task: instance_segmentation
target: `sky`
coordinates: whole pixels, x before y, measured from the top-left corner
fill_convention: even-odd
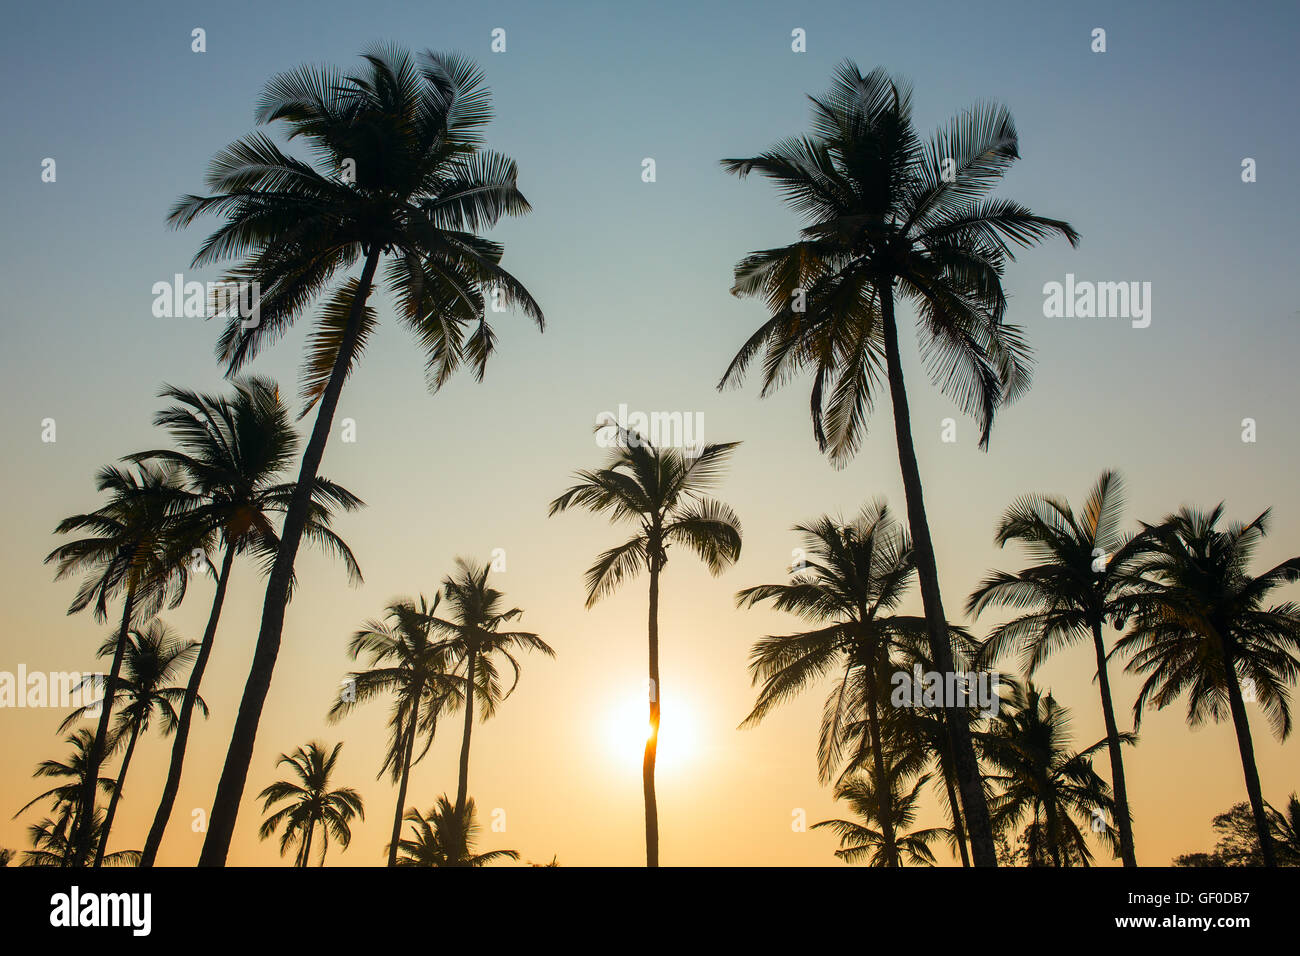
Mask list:
[[[576,471],[603,460],[590,426],[607,409],[701,413],[706,440],[743,442],[719,491],[745,525],[742,559],[717,580],[684,553],[665,572],[661,612],[663,728],[659,781],[662,861],[668,864],[837,865],[829,832],[798,832],[791,821],[846,815],[816,778],[815,744],[823,687],[745,731],[736,728],[754,702],[745,662],[752,642],[796,623],[769,610],[736,610],[737,589],[782,579],[798,542],[789,527],[824,512],[850,514],[877,496],[904,507],[888,404],[882,400],[860,454],[840,471],[818,454],[807,416],[807,380],[760,400],[756,385],[720,393],[714,387],[736,348],[765,317],[762,303],[729,295],[732,268],[747,252],[791,241],[800,223],[766,182],[728,176],[718,164],[809,129],[808,104],[844,57],[910,80],[917,127],[926,132],[983,98],[1006,103],[1017,119],[1022,157],[997,192],[1080,230],[1078,250],[1059,240],[1023,253],[1006,273],[1010,319],[1024,326],[1037,358],[1034,388],[999,416],[988,452],[977,450],[978,429],[923,379],[912,335],[903,335],[914,431],[946,608],[952,618],[989,567],[1016,568],[1020,555],[991,541],[998,515],[1022,492],[1057,492],[1078,503],[1104,467],[1124,473],[1129,524],[1223,501],[1237,520],[1275,508],[1259,567],[1295,554],[1299,532],[1295,294],[1297,7],[1273,2],[1228,11],[1208,4],[862,3],[326,3],[27,4],[6,10],[0,46],[8,81],[0,87],[3,319],[0,323],[0,440],[6,450],[0,511],[0,672],[88,670],[108,626],[64,613],[76,587],[43,564],[60,518],[96,507],[95,470],[162,437],[150,424],[163,383],[217,391],[216,324],[151,315],[154,282],[217,277],[188,263],[216,220],[173,232],[164,217],[178,195],[199,191],[211,155],[253,128],[253,104],[273,73],[305,63],[350,66],[375,41],[474,56],[495,96],[487,144],[515,159],[532,212],[490,232],[547,315],[543,335],[519,315],[497,322],[500,349],[481,384],[463,376],[431,396],[419,352],[379,293],[380,328],[346,387],[336,420],[354,419],[356,442],[332,438],[321,470],[369,502],[336,525],[360,559],[366,583],[352,589],[338,564],[304,552],[229,862],[276,865],[278,841],[258,842],[258,791],[278,777],[274,759],[313,739],[345,742],[335,783],[360,789],[368,814],[336,864],[381,864],[396,791],[379,772],[387,706],[369,704],[334,726],[324,716],[349,668],[347,638],[396,596],[432,595],[457,556],[507,556],[496,583],[558,656],[528,658],[517,692],[474,735],[469,786],[486,824],[481,846],[577,866],[643,863],[639,722],[646,652],[644,578],[585,611],[582,571],[626,533],[582,512],[547,519],[547,506]],[[1156,865],[1212,845],[1211,817],[1246,797],[1231,725],[1189,728],[1181,704],[1143,718],[1140,744],[1125,757],[1139,862]],[[264,588],[251,564],[237,565],[203,691],[213,714],[193,731],[182,788],[159,863],[193,864],[251,657]],[[37,813],[8,817],[42,788],[30,770],[67,749],[54,732],[64,713],[50,708],[0,711],[0,846],[24,848]],[[1075,279],[1151,283],[1151,322],[1044,316],[1043,285]],[[154,732],[138,746],[111,848],[139,847],[155,809],[171,742]],[[1072,710],[1077,747],[1104,736],[1089,651],[1081,647],[1052,660],[1036,678]],[[1250,715],[1265,798],[1276,804],[1299,787],[1294,740],[1279,744],[1256,709]],[[425,809],[455,788],[459,735],[445,730],[413,773],[409,802]],[[251,366],[295,394],[306,321]],[[205,582],[166,621],[198,639],[212,592]],[[1138,682],[1112,674],[1117,711],[1128,726]],[[941,825],[937,804],[928,797],[918,826]],[[493,29],[506,30],[506,51],[490,51]],[[956,418],[956,442],[940,440],[946,417]],[[192,29],[206,31],[206,52],[192,52]],[[1256,421],[1256,442],[1241,441],[1244,418]],[[1092,52],[1094,28],[1105,29],[1106,52]],[[792,30],[806,31],[806,52],[792,51]],[[56,181],[42,182],[43,159],[55,159]],[[1243,159],[1255,160],[1256,182],[1242,182]],[[642,181],[643,159],[655,159],[655,182]],[[42,441],[43,420],[55,419],[56,441]]]

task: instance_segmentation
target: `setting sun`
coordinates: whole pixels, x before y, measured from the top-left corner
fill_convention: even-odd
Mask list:
[[[657,771],[665,772],[676,770],[690,761],[698,751],[699,735],[699,724],[696,713],[690,705],[669,696],[662,706],[657,761]],[[639,767],[643,758],[645,744],[650,732],[648,706],[643,699],[629,698],[616,703],[612,713],[606,722],[606,734],[608,747],[613,756],[622,763]]]

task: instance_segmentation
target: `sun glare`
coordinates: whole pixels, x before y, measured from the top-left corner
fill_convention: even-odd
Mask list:
[[[675,769],[689,762],[698,749],[699,722],[690,704],[668,696],[663,703],[655,769],[667,771]],[[607,743],[614,757],[621,762],[639,767],[643,759],[645,745],[650,733],[648,706],[644,699],[640,697],[618,701],[607,723]]]

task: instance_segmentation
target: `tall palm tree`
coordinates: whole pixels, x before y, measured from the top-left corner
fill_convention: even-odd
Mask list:
[[[395,697],[389,723],[390,737],[380,775],[387,771],[399,786],[387,866],[395,866],[411,767],[426,755],[434,739],[440,714],[457,706],[465,694],[449,667],[448,647],[430,640],[430,631],[441,596],[436,593],[431,605],[422,595],[417,602],[405,597],[389,604],[385,621],[368,621],[352,638],[348,650],[354,660],[367,655],[372,667],[349,675],[349,694],[341,695],[328,713],[331,723],[340,719],[359,703],[386,693]],[[418,756],[414,752],[417,736],[425,742]]]
[[[270,379],[250,377],[236,381],[231,396],[213,396],[168,386],[160,394],[176,403],[156,414],[154,424],[169,430],[176,448],[141,452],[128,457],[132,460],[161,462],[179,469],[198,504],[183,519],[197,537],[210,538],[221,555],[214,596],[199,651],[191,671],[175,734],[166,782],[142,853],[141,866],[153,866],[178,794],[194,706],[214,643],[234,560],[240,554],[252,554],[266,566],[273,561],[280,541],[274,522],[288,507],[297,485],[279,480],[296,455],[299,441],[277,387]],[[349,547],[328,527],[336,510],[353,511],[364,503],[349,491],[323,477],[315,477],[310,511],[302,535],[343,560],[352,583],[361,583],[361,572]]]
[[[127,647],[127,633],[133,621],[150,619],[165,605],[174,609],[184,597],[189,575],[190,546],[199,542],[179,521],[196,503],[194,496],[183,488],[176,470],[143,462],[130,471],[107,465],[97,474],[97,490],[108,493],[108,501],[97,510],[64,519],[55,529],[55,533],[87,532],[87,536],[59,545],[44,560],[57,562],[56,580],[76,574],[87,575],[68,610],[70,614],[91,606],[95,620],[106,620],[108,603],[121,594],[122,610],[111,667],[105,685],[105,695],[89,757],[71,843],[76,850],[75,863],[85,863],[93,853],[92,824],[93,790],[104,755],[120,671]]]
[[[942,828],[912,829],[916,818],[919,793],[929,778],[929,774],[921,774],[909,791],[903,782],[906,774],[889,773],[889,796],[881,797],[873,768],[865,768],[846,776],[836,785],[835,798],[846,800],[855,813],[864,819],[865,824],[837,818],[812,824],[811,829],[830,828],[839,835],[841,848],[835,851],[836,856],[848,863],[866,862],[873,867],[901,866],[904,856],[913,866],[934,866],[936,861],[928,845],[947,833]],[[879,818],[880,807],[890,806],[894,820],[887,825]]]
[[[517,686],[521,671],[514,654],[521,650],[536,650],[550,657],[556,656],[554,650],[535,633],[499,630],[502,624],[522,616],[519,608],[504,609],[504,593],[488,586],[489,567],[457,558],[457,571],[444,578],[442,594],[450,610],[450,620],[431,615],[430,624],[439,635],[438,652],[465,669],[461,679],[465,713],[460,757],[456,810],[461,811],[466,806],[470,748],[475,705],[479,708],[481,719],[487,720],[495,711],[496,706],[511,694]],[[503,688],[496,661],[499,656],[512,668],[513,679],[509,688]]]
[[[371,49],[355,72],[305,66],[273,77],[265,88],[255,115],[259,124],[282,123],[291,139],[301,137],[311,148],[314,162],[288,155],[260,132],[236,141],[213,159],[206,179],[211,195],[183,197],[172,210],[169,222],[180,228],[209,212],[225,219],[194,256],[196,267],[238,257],[226,276],[230,281],[261,284],[256,316],[232,316],[218,344],[218,357],[233,374],[279,337],[312,303],[324,299],[305,363],[303,392],[309,406],[320,404],[281,531],[281,545],[270,573],[253,662],[214,802],[200,864],[224,864],[253,752],[259,719],[277,659],[293,564],[310,512],[311,494],[344,384],[377,323],[376,313],[367,305],[382,258],[386,261],[384,279],[425,356],[430,388],[436,390],[464,365],[480,380],[497,342],[484,310],[518,306],[541,327],[543,312],[523,285],[500,265],[504,247],[477,234],[504,216],[528,213],[513,160],[482,148],[482,129],[491,117],[490,97],[481,72],[467,59],[428,52],[416,57],[397,47]],[[359,276],[341,278],[360,262]]]
[[[1022,651],[1026,675],[1031,675],[1052,652],[1091,639],[1106,731],[1122,861],[1127,868],[1137,866],[1121,751],[1120,734],[1114,712],[1103,631],[1107,620],[1122,620],[1121,599],[1135,587],[1134,566],[1149,545],[1148,535],[1126,535],[1119,526],[1123,507],[1122,480],[1116,472],[1107,470],[1098,479],[1077,516],[1066,500],[1054,496],[1026,495],[1014,502],[1003,515],[994,538],[1001,547],[1014,540],[1022,544],[1033,563],[1018,572],[992,571],[969,596],[966,611],[977,616],[989,606],[1007,606],[1029,611],[992,629],[981,653],[982,660],[991,661],[1010,648]]]
[[[123,675],[116,692],[117,724],[113,736],[116,741],[126,740],[126,746],[105,818],[95,857],[95,866],[101,865],[138,738],[148,729],[156,712],[161,717],[164,735],[173,732],[179,724],[176,706],[184,701],[187,691],[182,687],[168,685],[178,672],[193,662],[199,647],[198,642],[183,640],[161,620],[154,618],[142,625],[129,629],[123,663]],[[104,658],[115,652],[118,637],[114,633],[100,646],[99,655]],[[62,731],[84,717],[87,706],[73,710],[60,727]],[[206,718],[207,708],[201,697],[196,697],[196,703]]]
[[[1092,756],[1108,743],[1104,739],[1077,753],[1069,750],[1070,711],[1029,682],[1007,681],[1010,691],[1007,701],[979,738],[983,752],[993,770],[988,779],[996,791],[991,803],[993,824],[999,831],[1017,826],[1028,815],[1027,841],[1030,865],[1066,866],[1076,862],[1087,867],[1093,858],[1084,835],[1096,811],[1113,816],[1115,806],[1106,783],[1092,768]],[[1109,829],[1103,829],[1100,838],[1117,852],[1119,843]],[[1122,741],[1132,743],[1132,734],[1123,734]]]
[[[425,867],[481,867],[498,859],[520,859],[519,853],[514,850],[496,850],[478,854],[473,853],[479,826],[476,822],[475,804],[472,798],[467,799],[461,812],[454,806],[444,794],[425,816],[413,807],[406,815],[406,821],[412,824],[412,837],[400,839],[395,848],[401,850],[394,865]]]
[[[32,776],[68,780],[36,796],[14,814],[15,819],[35,804],[52,798],[51,817],[41,823],[42,833],[49,837],[43,842],[48,843],[58,837],[64,850],[71,850],[69,839],[83,790],[83,786],[90,762],[90,753],[93,747],[94,733],[86,728],[79,728],[64,738],[72,748],[72,755],[64,761],[48,759],[39,763]],[[100,776],[96,787],[111,798],[116,791],[117,781],[111,778]],[[110,727],[108,750],[114,749],[116,744]],[[57,865],[67,865],[72,861],[69,856]]]
[[[611,459],[603,469],[578,471],[579,482],[551,502],[549,516],[577,506],[609,517],[612,522],[636,522],[638,530],[631,539],[601,554],[586,573],[587,608],[644,569],[649,576],[648,647],[649,727],[643,759],[643,778],[647,867],[659,866],[657,802],[655,791],[655,773],[662,693],[659,662],[658,612],[661,575],[671,546],[678,543],[696,553],[715,577],[738,559],[741,548],[740,520],[729,506],[705,494],[717,485],[738,442],[712,443],[695,449],[657,448],[641,435],[618,426]]]
[[[287,764],[293,768],[297,781],[277,781],[259,793],[265,814],[274,804],[289,801],[264,819],[259,831],[259,839],[266,840],[283,825],[280,847],[281,857],[296,838],[299,842],[299,849],[295,857],[295,867],[308,867],[315,829],[319,826],[321,831],[320,865],[323,867],[331,835],[346,851],[351,839],[350,823],[355,819],[365,819],[362,798],[353,788],[329,789],[329,783],[342,743],[337,744],[327,755],[323,744],[313,741],[304,748],[300,746],[293,755],[281,754],[276,765]]]
[[[787,203],[806,220],[798,242],[751,254],[736,266],[733,294],[764,297],[772,316],[746,341],[723,375],[718,388],[740,383],[751,360],[763,350],[763,395],[805,369],[813,372],[811,407],[815,438],[836,465],[845,465],[861,444],[883,377],[888,385],[909,523],[934,659],[942,672],[954,667],[910,423],[895,309],[899,297],[916,306],[923,359],[935,383],[980,423],[980,446],[985,449],[996,410],[1026,390],[1030,379],[1030,354],[1019,328],[1007,323],[1001,277],[1016,248],[1060,234],[1076,245],[1079,236],[1068,223],[1036,216],[1019,203],[986,196],[1019,155],[1016,129],[1007,108],[989,102],[966,111],[924,145],[912,124],[909,88],[878,68],[865,76],[848,60],[837,69],[830,91],[813,103],[813,135],[786,139],[754,158],[723,160],[724,168],[742,178],[755,170],[777,183]],[[994,843],[974,750],[964,720],[949,720],[976,865],[996,866]]]
[[[1125,603],[1135,616],[1129,633],[1116,644],[1115,652],[1132,656],[1126,670],[1146,677],[1134,706],[1135,725],[1145,708],[1163,709],[1185,693],[1188,701],[1187,721],[1193,727],[1231,717],[1235,730],[1248,794],[1265,865],[1277,865],[1256,763],[1242,685],[1247,680],[1277,739],[1286,739],[1292,727],[1288,689],[1300,672],[1300,605],[1291,601],[1268,605],[1267,598],[1279,586],[1300,579],[1300,557],[1290,558],[1257,576],[1249,573],[1250,560],[1267,531],[1269,510],[1247,523],[1218,527],[1225,506],[1221,503],[1208,513],[1185,507],[1150,532],[1159,546],[1145,557],[1138,570],[1148,583]]]
[[[847,737],[844,729],[852,720],[865,727],[871,758],[870,772],[873,780],[889,779],[882,726],[888,701],[889,644],[899,632],[925,625],[923,619],[892,614],[903,599],[915,572],[911,543],[883,501],[870,502],[849,524],[824,516],[794,529],[803,535],[803,565],[789,582],[751,587],[737,593],[737,606],[750,607],[769,600],[776,609],[794,613],[815,625],[810,631],[762,638],[752,647],[749,666],[754,684],[762,683],[755,706],[741,726],[754,726],[776,706],[803,691],[810,684],[831,673],[839,674],[825,706],[819,743],[819,778],[827,781],[839,765]],[[880,825],[882,865],[901,866],[900,850],[895,834],[892,787],[871,788],[878,803],[870,817]]]

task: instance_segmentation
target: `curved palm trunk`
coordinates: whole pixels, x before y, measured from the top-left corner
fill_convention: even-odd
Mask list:
[[[1243,767],[1247,791],[1264,864],[1268,867],[1277,867],[1277,862],[1254,754],[1253,745],[1232,650],[1225,646],[1224,652],[1227,676],[1229,702]]]
[[[657,741],[660,725],[660,712],[661,690],[659,660],[658,614],[660,566],[657,557],[652,557],[650,569],[648,628],[649,726],[643,760],[643,788],[645,811],[646,867],[659,867],[658,813],[655,786],[655,772],[657,752]],[[652,555],[657,553],[657,542],[651,542]]]
[[[1121,753],[1121,748],[1108,677],[1101,622],[1094,621],[1092,627],[1098,670],[1098,677],[1112,773],[1112,779],[1119,832],[1121,857],[1125,867],[1137,867],[1129,806]]]
[[[868,679],[868,719],[870,742],[876,779],[876,791],[882,836],[884,840],[887,859],[890,867],[900,867],[900,862],[897,841],[892,819],[892,796],[883,754],[875,677],[871,675]]]
[[[284,519],[281,541],[267,586],[260,629],[251,666],[210,815],[209,827],[199,860],[199,866],[224,866],[253,754],[260,717],[271,682],[281,640],[290,581],[301,536],[310,514],[311,495],[350,363],[357,346],[361,315],[371,290],[380,252],[377,248],[368,251],[339,351],[328,383],[322,395],[312,435],[305,450],[295,491]]]
[[[471,648],[467,668],[467,685],[465,701],[465,715],[462,744],[459,763],[459,773],[456,808],[457,817],[461,819],[467,799],[467,783],[473,716],[477,650]]]
[[[227,545],[209,617],[199,651],[189,677],[172,748],[168,773],[161,799],[142,852],[140,867],[149,867],[153,865],[178,794],[191,722],[201,683],[214,641],[233,562],[235,549],[233,543]]]
[[[944,674],[954,672],[954,660],[938,580],[936,562],[922,495],[922,486],[910,428],[910,418],[900,358],[891,284],[881,289],[882,314],[886,356],[898,454],[932,657],[937,670]],[[975,866],[996,867],[996,851],[986,800],[969,728],[953,709],[948,709],[944,723],[951,739],[963,808]]]
[[[116,689],[125,652],[126,642],[134,605],[135,587],[130,585],[123,602],[123,611],[116,645],[109,675],[104,688],[100,715],[93,743],[87,756],[86,776],[82,786],[78,811],[72,839],[73,854],[71,861],[73,865],[81,865],[91,853],[91,833],[94,815],[95,787],[98,780]]]
[[[122,793],[139,732],[139,723],[133,725],[126,749],[119,772],[117,784],[109,804],[94,862],[94,868],[101,868],[117,807]]]
[[[404,805],[408,787],[410,769],[413,756],[413,748],[418,727],[419,697],[422,687],[417,687],[412,710],[400,775],[400,782],[389,850],[387,866],[392,867],[396,866],[397,852],[401,834],[401,828],[404,812]]]

